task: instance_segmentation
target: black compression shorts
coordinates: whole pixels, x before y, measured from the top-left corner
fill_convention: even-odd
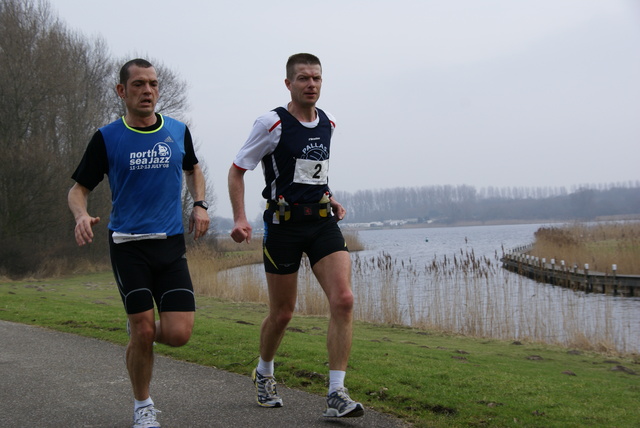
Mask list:
[[[154,300],[159,312],[176,311],[184,312],[195,311],[195,301],[193,288],[187,264],[185,243],[183,235],[170,236],[165,239],[157,239],[133,241],[118,244],[114,243],[110,231],[109,236],[111,261],[116,281],[127,313],[132,314],[143,312],[154,308]]]
[[[312,268],[321,258],[338,251],[348,251],[347,245],[334,217],[311,222],[298,222],[274,224],[265,222],[263,242],[263,259],[266,272],[276,274],[290,274],[298,271],[303,253],[307,254]]]

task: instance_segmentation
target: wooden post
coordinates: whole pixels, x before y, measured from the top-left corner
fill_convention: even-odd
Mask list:
[[[585,290],[589,292],[592,292],[593,290],[593,286],[589,278],[589,264],[584,264],[585,285]]]
[[[618,265],[614,264],[612,266],[613,285],[613,292],[614,296],[618,294],[617,281],[616,275],[617,271],[617,266]]]

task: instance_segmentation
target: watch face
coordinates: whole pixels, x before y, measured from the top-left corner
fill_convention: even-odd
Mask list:
[[[206,210],[208,209],[208,203],[205,201],[198,201],[194,203],[194,206],[200,206]]]

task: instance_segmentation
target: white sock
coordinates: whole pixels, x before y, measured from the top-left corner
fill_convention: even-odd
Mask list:
[[[261,375],[266,376],[273,376],[274,374],[274,362],[273,360],[268,362],[263,360],[261,357],[258,364],[257,370]]]
[[[329,395],[335,391],[340,388],[344,388],[344,380],[346,375],[345,371],[334,370],[330,370],[329,389]]]
[[[134,400],[134,411],[140,408],[145,407],[151,405],[155,404],[154,403],[151,398],[152,397],[150,397],[145,400],[142,401]]]

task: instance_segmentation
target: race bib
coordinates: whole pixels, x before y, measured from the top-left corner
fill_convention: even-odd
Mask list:
[[[329,160],[322,160],[296,159],[294,177],[293,181],[300,184],[323,185],[328,183],[328,178]]]

